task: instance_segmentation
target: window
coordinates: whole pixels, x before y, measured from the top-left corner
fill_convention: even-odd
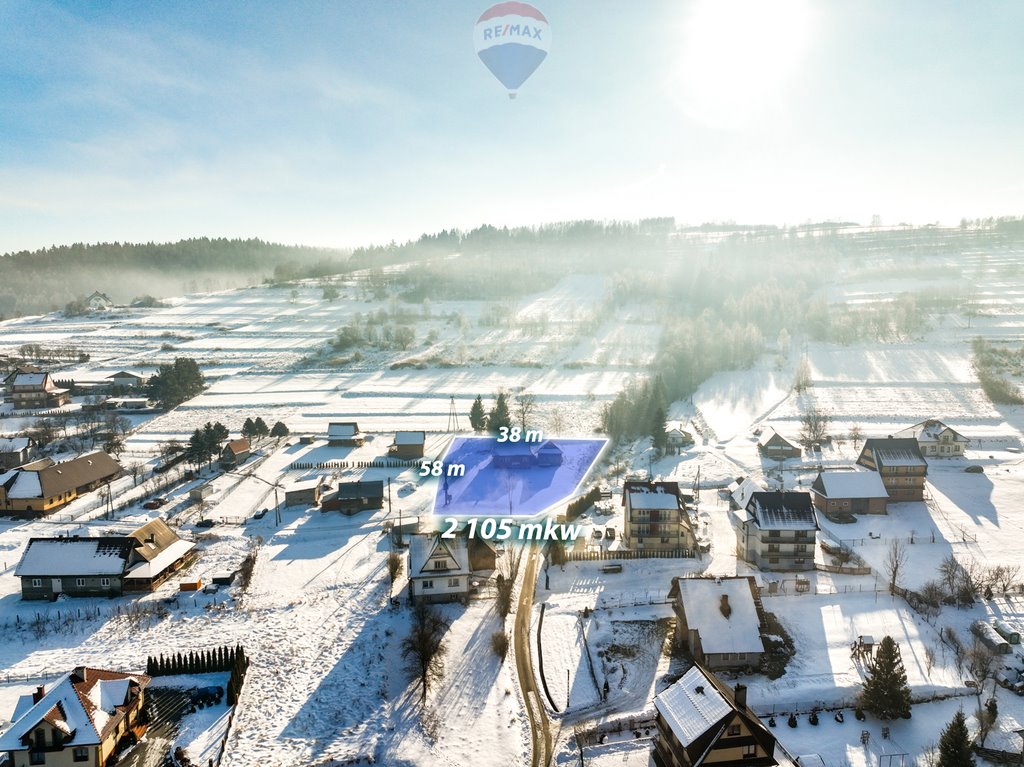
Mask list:
[[[88,749],[84,747],[76,747],[73,751],[73,761],[77,762],[81,762],[88,761],[89,758]]]
[[[29,755],[29,765],[40,765],[45,764],[46,760],[45,756],[45,752],[41,751],[30,750]]]
[[[31,583],[33,587],[37,587],[37,588],[42,586],[42,579],[40,578],[33,578]]]
[[[732,724],[728,726],[727,736],[734,737],[740,735],[740,724]]]
[[[807,551],[807,544],[796,544],[793,549],[797,552],[798,552],[802,553]]]
[[[663,544],[667,544],[670,542],[670,538],[666,537],[662,537],[659,541]]]
[[[110,585],[110,579],[108,578],[102,578],[101,581],[101,586],[104,587],[109,587]]]
[[[780,531],[778,530],[770,530],[768,534],[770,538],[771,537],[776,538],[776,537],[780,537]]]
[[[85,579],[83,578],[76,578],[76,586],[79,587],[84,587],[85,585]]]
[[[434,560],[434,570],[440,570],[447,569],[446,561],[440,560]]]
[[[448,582],[448,586],[456,588],[460,586],[460,578],[450,578]]]
[[[423,580],[422,585],[423,589],[427,590],[428,589],[433,589],[434,585],[433,580]]]
[[[757,749],[756,744],[747,744],[749,745],[744,745],[742,754],[743,758],[752,758],[757,756]]]
[[[779,562],[779,558],[777,557],[770,557],[769,560],[769,564],[778,564]]]
[[[768,552],[780,552],[780,545],[777,543],[769,543],[768,546]]]

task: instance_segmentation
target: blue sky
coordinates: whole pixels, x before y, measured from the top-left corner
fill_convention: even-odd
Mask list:
[[[688,224],[718,219],[785,224],[825,218],[924,222],[1024,213],[1024,3],[695,0],[684,2],[535,2],[551,24],[551,53],[513,102],[474,54],[471,31],[488,2],[152,3],[6,1],[0,13],[0,252],[76,241],[173,239],[192,236],[257,236],[281,242],[343,246],[413,237],[421,232],[486,223],[515,225],[573,218],[632,218],[670,214]]]

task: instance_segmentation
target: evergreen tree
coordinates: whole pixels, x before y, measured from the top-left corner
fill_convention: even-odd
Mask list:
[[[965,717],[962,711],[957,711],[953,718],[943,731],[939,741],[939,748],[938,767],[975,767],[976,762],[971,749],[971,743]]]
[[[243,437],[250,438],[256,435],[255,425],[251,417],[247,417],[244,422],[241,428],[241,433]]]
[[[512,420],[507,400],[507,395],[503,392],[499,392],[496,398],[495,405],[489,413],[487,421],[487,429],[492,432],[497,433],[503,427],[508,428],[512,426]]]
[[[196,429],[190,438],[187,453],[189,462],[198,467],[207,461],[210,456],[210,449],[204,434],[202,430]]]
[[[288,436],[290,432],[287,426],[282,421],[277,421],[272,428],[270,432],[270,436],[276,439],[280,439]]]
[[[171,364],[160,365],[157,372],[147,382],[148,395],[153,399],[158,401],[163,408],[170,409],[202,392],[205,386],[205,380],[195,360],[180,356]]]
[[[660,406],[655,409],[651,425],[652,444],[654,448],[660,452],[664,452],[668,443],[668,439],[666,429],[665,412]]]
[[[910,691],[899,648],[891,636],[885,636],[880,642],[861,694],[862,707],[884,720],[889,720],[908,716],[911,710]]]
[[[481,396],[477,395],[470,410],[469,417],[471,428],[477,432],[484,431],[487,426],[487,417],[483,405]]]
[[[267,437],[270,433],[270,429],[261,417],[257,417],[254,422],[254,435],[258,437]]]

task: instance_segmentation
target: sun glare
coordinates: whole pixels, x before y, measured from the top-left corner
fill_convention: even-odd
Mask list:
[[[775,2],[760,0],[695,0],[684,20],[678,59],[672,77],[673,91],[682,108],[691,118],[714,127],[739,128],[756,116],[769,102],[783,95],[805,58],[814,34],[814,11],[806,0],[782,0]]]

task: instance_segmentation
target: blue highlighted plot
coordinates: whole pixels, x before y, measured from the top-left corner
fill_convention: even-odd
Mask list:
[[[498,442],[494,437],[459,437],[454,439],[443,461],[445,470],[439,479],[434,508],[434,514],[449,516],[506,516],[529,517],[537,515],[571,498],[575,493],[607,445],[606,439],[549,439],[542,442]]]

